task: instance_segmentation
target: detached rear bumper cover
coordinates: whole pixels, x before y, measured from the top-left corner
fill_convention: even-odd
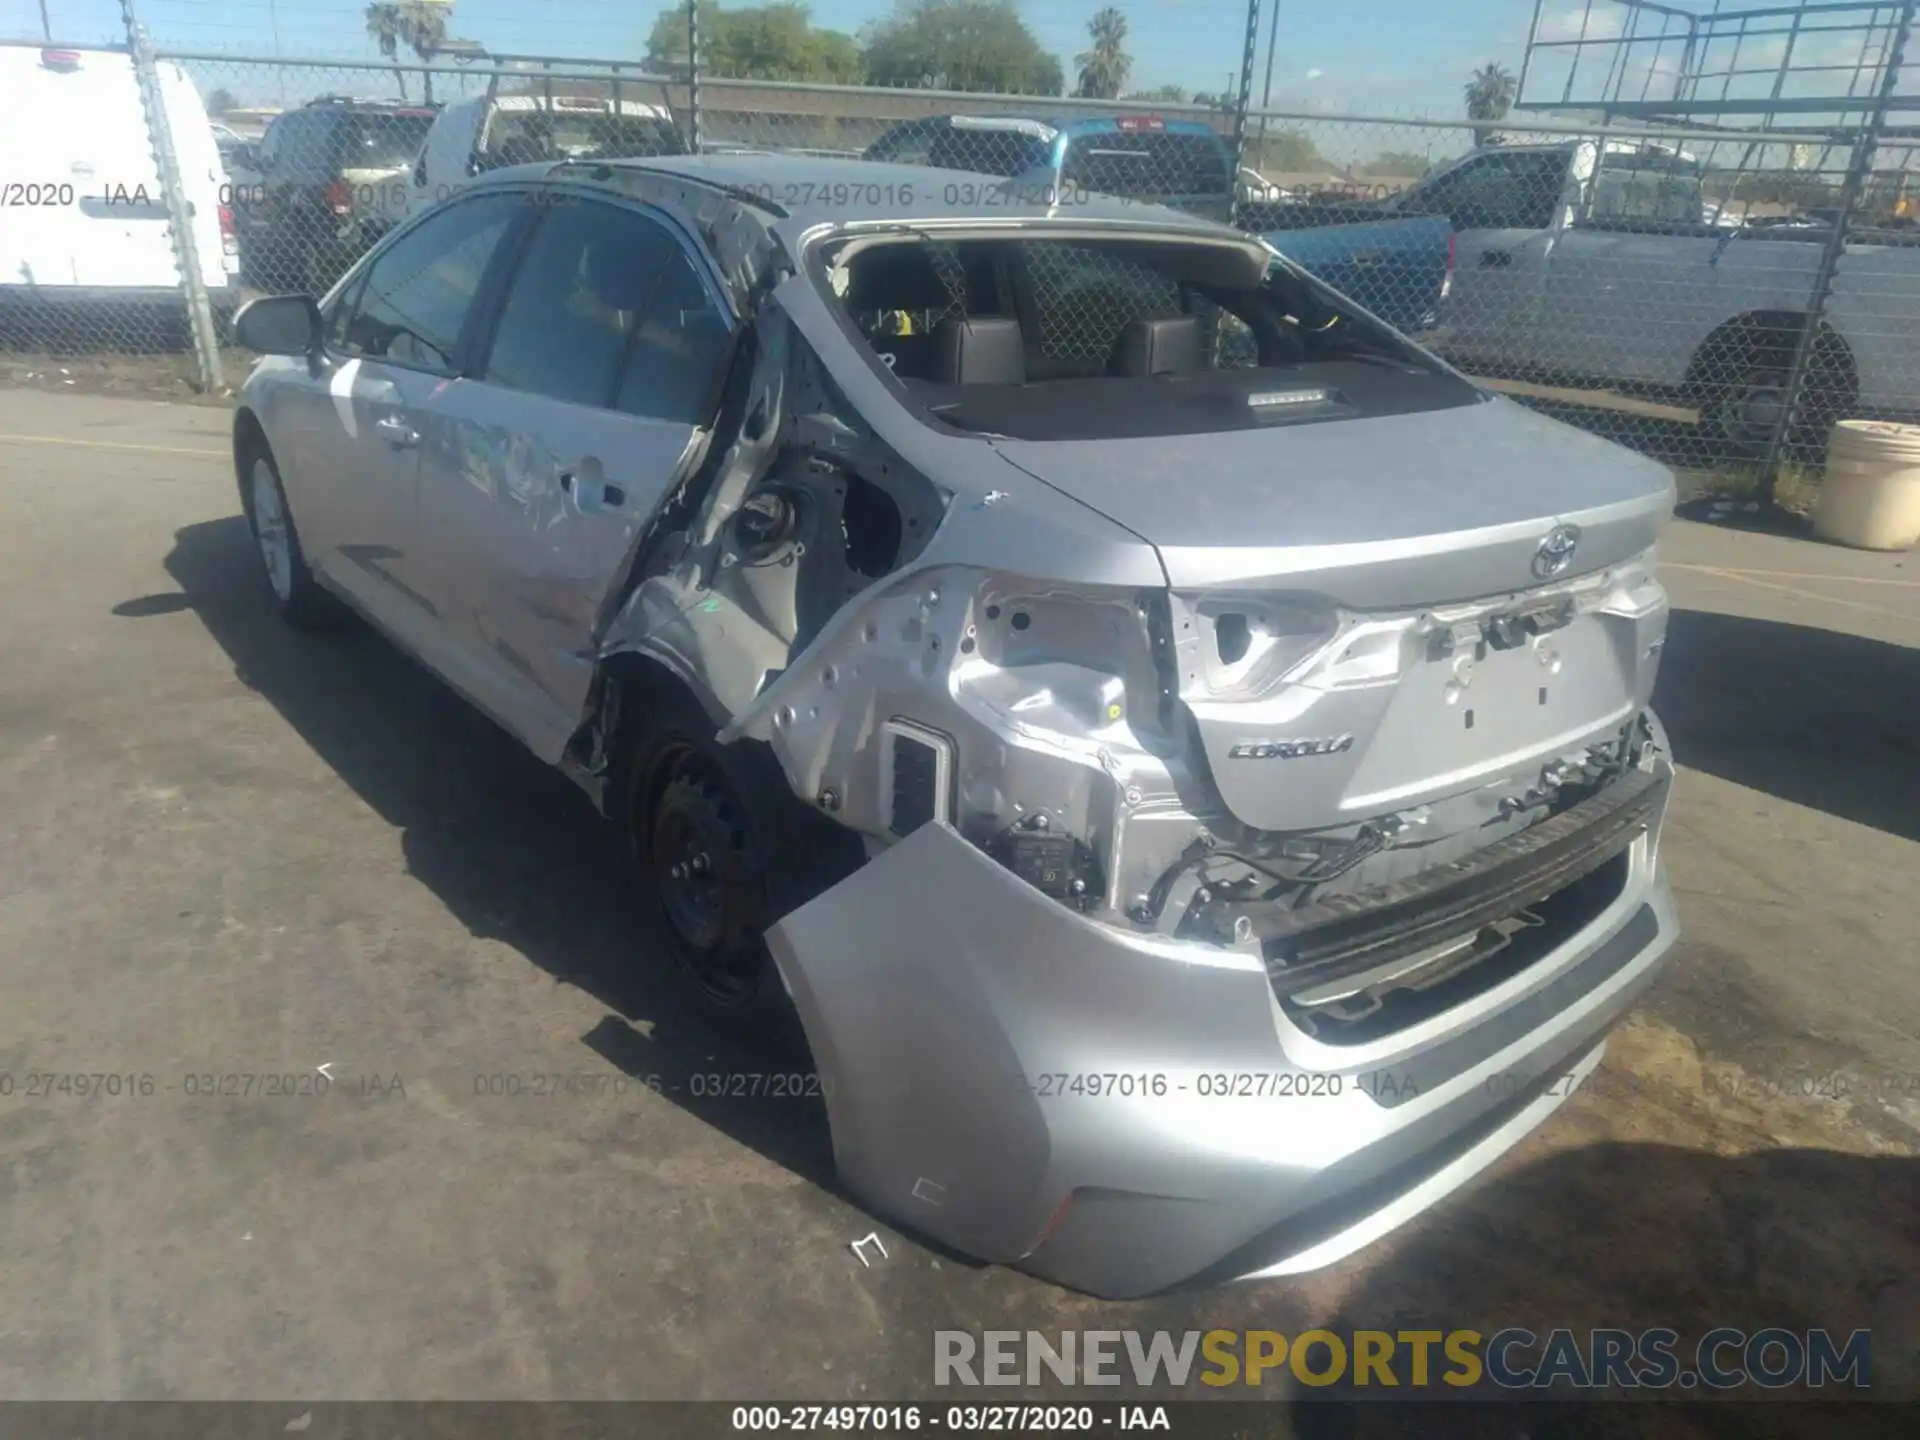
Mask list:
[[[1087,920],[1034,891],[943,824],[929,824],[775,926],[769,941],[805,1024],[827,1093],[837,1164],[850,1189],[873,1208],[958,1249],[1104,1296],[1136,1296],[1191,1279],[1301,1270],[1339,1259],[1470,1179],[1558,1104],[1543,1083],[1594,1064],[1602,1038],[1644,988],[1677,933],[1669,891],[1656,865],[1659,815],[1631,845],[1626,885],[1617,900],[1555,951],[1467,1003],[1387,1037],[1350,1047],[1316,1042],[1285,1017],[1257,954],[1127,932]],[[1411,1080],[1419,1093],[1377,1096]]]

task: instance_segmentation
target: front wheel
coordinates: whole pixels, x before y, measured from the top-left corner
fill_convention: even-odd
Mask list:
[[[249,459],[245,511],[265,578],[279,613],[291,624],[301,628],[324,628],[336,617],[328,595],[319,587],[306,563],[277,468],[264,449],[256,449]]]

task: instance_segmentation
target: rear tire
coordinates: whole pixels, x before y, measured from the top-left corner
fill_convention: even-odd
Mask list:
[[[1748,459],[1765,456],[1784,409],[1798,331],[1790,326],[1766,326],[1755,323],[1710,340],[1693,362],[1694,390],[1699,405],[1701,426],[1731,453]],[[1858,390],[1850,356],[1838,337],[1823,329],[1816,337],[1808,361],[1799,413],[1785,440],[1786,457],[1816,462],[1823,457],[1831,425],[1851,412]]]
[[[800,1036],[800,1023],[764,939],[764,930],[778,915],[773,867],[778,847],[776,806],[793,803],[784,776],[769,756],[747,741],[724,747],[713,738],[714,725],[691,699],[656,685],[634,695],[633,703],[644,711],[632,727],[621,772],[622,817],[636,883],[658,909],[675,978],[693,1009],[720,1029],[762,1042],[789,1043]]]

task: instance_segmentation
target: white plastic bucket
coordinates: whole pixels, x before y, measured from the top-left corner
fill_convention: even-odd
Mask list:
[[[1902,550],[1920,544],[1920,426],[1865,420],[1842,420],[1832,428],[1826,472],[1813,513],[1813,527],[1816,535],[1853,547],[1877,550]]]

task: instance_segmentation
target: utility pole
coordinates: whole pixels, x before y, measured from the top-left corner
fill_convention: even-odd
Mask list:
[[[1229,177],[1228,201],[1230,218],[1238,220],[1239,172],[1244,163],[1247,112],[1250,107],[1252,79],[1258,44],[1258,25],[1260,0],[1248,0],[1247,26],[1242,64],[1239,75],[1237,95],[1233,103],[1232,171]]]
[[[53,38],[47,6],[47,0],[39,0],[39,9],[42,22],[44,38],[50,42]]]
[[[700,56],[698,10],[698,0],[687,0],[689,113],[690,151],[698,156],[702,146],[699,88]]]
[[[1270,107],[1272,77],[1275,60],[1275,41],[1277,29],[1278,0],[1270,0],[1269,29],[1265,75],[1262,96],[1262,114],[1260,122],[1260,142],[1259,149],[1261,160],[1265,161],[1266,153],[1265,144],[1267,136],[1268,117],[1265,113]]]

